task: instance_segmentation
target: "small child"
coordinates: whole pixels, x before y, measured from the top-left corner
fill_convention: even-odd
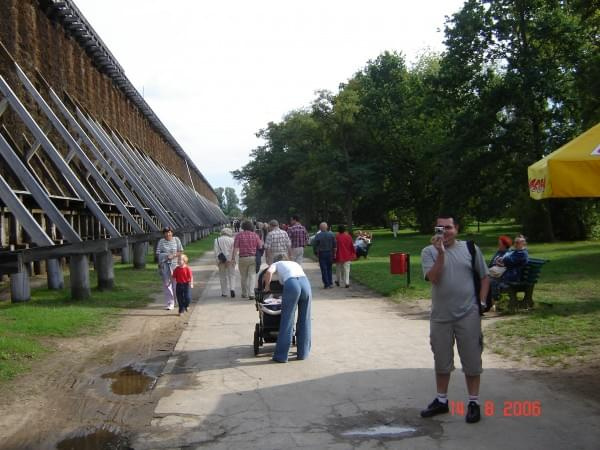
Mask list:
[[[179,258],[178,265],[173,272],[172,276],[176,284],[176,294],[179,310],[179,315],[183,315],[183,312],[187,312],[191,301],[191,290],[194,286],[193,277],[193,273],[187,264],[188,262],[188,258],[185,254],[181,254]]]

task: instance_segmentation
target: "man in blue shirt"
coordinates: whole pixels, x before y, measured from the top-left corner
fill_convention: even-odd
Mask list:
[[[318,258],[323,283],[325,289],[333,288],[332,265],[336,252],[336,241],[335,236],[332,232],[328,230],[328,226],[326,222],[322,222],[320,225],[320,232],[313,238],[313,247],[314,253]]]

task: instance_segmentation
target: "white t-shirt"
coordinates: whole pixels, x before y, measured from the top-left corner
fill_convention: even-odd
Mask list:
[[[267,271],[273,274],[273,273],[277,272],[280,283],[284,284],[287,279],[294,277],[305,277],[306,275],[303,270],[301,266],[297,263],[293,261],[280,261],[270,265]]]

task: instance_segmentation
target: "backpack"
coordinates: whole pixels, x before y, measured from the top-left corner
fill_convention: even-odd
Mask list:
[[[473,277],[473,281],[475,292],[475,300],[478,306],[480,315],[482,315],[490,310],[492,306],[491,292],[489,290],[485,302],[485,306],[481,304],[479,297],[481,285],[481,279],[475,267],[476,250],[474,241],[468,239],[467,245],[468,250],[471,256],[471,264]]]

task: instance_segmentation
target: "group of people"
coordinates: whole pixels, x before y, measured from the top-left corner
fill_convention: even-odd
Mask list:
[[[302,268],[305,247],[308,243],[308,234],[305,228],[300,222],[298,216],[292,216],[289,227],[281,229],[277,220],[271,220],[266,224],[244,221],[241,225],[242,230],[233,237],[231,229],[224,228],[219,237],[215,239],[214,248],[219,270],[222,297],[236,297],[233,285],[235,266],[239,266],[241,285],[241,297],[254,300],[254,289],[256,282],[256,275],[259,271],[264,254],[268,267],[262,280],[265,286],[269,286],[273,275],[277,274],[279,281],[283,286],[280,325],[273,361],[282,363],[287,362],[294,328],[294,318],[297,308],[298,316],[296,323],[297,359],[305,359],[309,355],[311,343],[310,306],[312,294],[310,284]]]
[[[483,334],[481,328],[481,305],[486,304],[489,293],[497,299],[499,295],[498,288],[506,282],[519,280],[523,268],[527,263],[528,257],[525,238],[519,234],[515,239],[515,248],[511,250],[512,240],[507,236],[500,236],[498,251],[487,265],[479,247],[475,245],[473,255],[467,242],[457,239],[460,224],[453,215],[443,215],[437,218],[436,228],[444,231],[431,237],[431,244],[421,251],[423,276],[432,284],[432,305],[430,317],[430,342],[434,360],[434,366],[437,394],[433,401],[420,413],[423,418],[449,412],[447,392],[451,373],[454,369],[454,343],[456,343],[464,374],[468,393],[467,409],[465,418],[467,423],[477,423],[481,417],[479,400],[480,376],[482,369]],[[479,282],[474,284],[474,277]]]
[[[319,226],[319,231],[314,237],[312,241],[313,251],[318,260],[324,289],[333,288],[333,273],[332,271],[333,263],[336,263],[336,279],[335,284],[340,287],[342,283],[347,289],[350,285],[349,282],[351,262],[356,259],[357,255],[356,249],[351,236],[347,231],[344,225],[339,225],[337,235],[330,231],[327,222],[322,222]]]
[[[503,235],[498,238],[498,249],[488,264],[490,280],[490,290],[488,296],[488,305],[498,301],[501,289],[507,286],[508,283],[517,281],[521,279],[522,271],[529,261],[526,239],[521,233],[514,238],[514,249],[513,246],[513,241],[509,236]]]
[[[356,238],[354,242],[355,251],[357,256],[357,258],[361,256],[367,257],[369,248],[371,244],[372,240],[372,234],[362,230],[358,230],[355,234]]]
[[[214,240],[214,251],[219,272],[221,287],[221,295],[235,297],[234,278],[236,265],[240,273],[241,285],[241,297],[253,300],[257,274],[262,263],[263,254],[268,265],[282,258],[293,261],[301,265],[303,263],[304,247],[308,242],[308,234],[305,228],[300,222],[298,216],[292,216],[290,225],[285,232],[276,219],[264,224],[260,222],[254,223],[248,220],[241,222],[241,231],[234,236],[231,228],[223,228],[219,237]],[[223,258],[218,258],[221,253]]]
[[[525,236],[519,235],[513,240],[506,235],[498,238],[498,250],[487,265],[479,247],[458,239],[459,223],[453,215],[441,215],[436,222],[436,233],[421,253],[423,276],[432,284],[430,323],[430,341],[434,362],[436,397],[420,414],[425,418],[449,412],[448,391],[451,373],[454,369],[454,342],[457,347],[465,377],[468,394],[466,422],[475,423],[481,419],[479,396],[483,343],[480,309],[490,295],[496,300],[503,284],[519,279],[528,259]],[[302,267],[304,246],[308,243],[308,234],[295,215],[287,232],[281,229],[276,220],[269,221],[267,235],[263,235],[263,227],[257,227],[250,221],[241,222],[241,231],[234,236],[231,228],[224,228],[213,244],[219,270],[222,296],[235,297],[232,272],[238,262],[241,279],[242,298],[253,298],[258,252],[264,250],[268,266],[264,273],[263,284],[267,288],[276,273],[283,287],[280,329],[273,358],[277,362],[287,362],[294,328],[294,318],[297,309],[296,333],[298,346],[297,359],[308,358],[311,345],[310,313],[312,293],[310,284]],[[164,229],[164,238],[158,242],[157,253],[168,309],[173,309],[175,295],[178,301],[180,314],[187,311],[193,280],[180,240],[173,236],[172,230]],[[324,221],[312,243],[313,250],[318,259],[324,288],[333,288],[332,263],[337,262],[336,285],[349,287],[350,262],[357,257],[355,244],[343,225],[335,235]],[[364,239],[371,238],[362,234]]]

